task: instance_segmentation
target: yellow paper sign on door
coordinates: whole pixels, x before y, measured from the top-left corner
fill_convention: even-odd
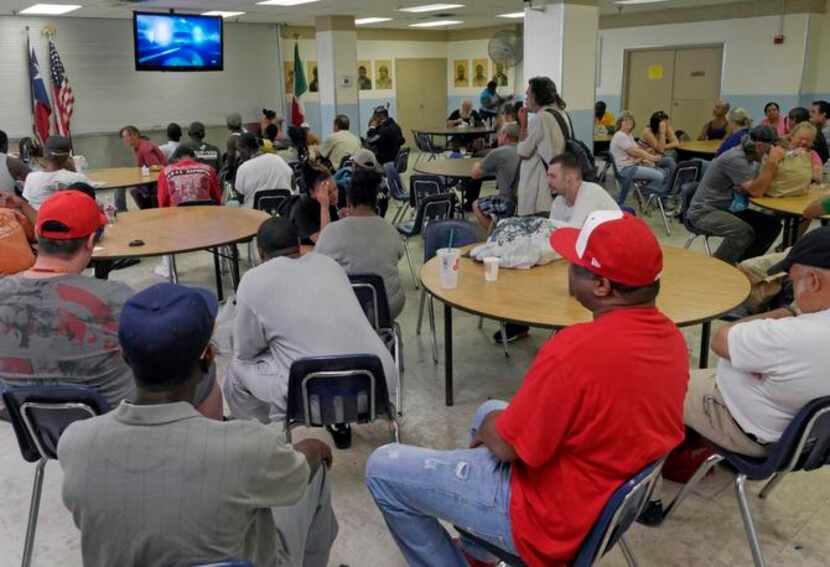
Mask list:
[[[664,76],[664,66],[657,64],[659,65],[650,65],[648,68],[648,76],[649,80],[661,80]]]

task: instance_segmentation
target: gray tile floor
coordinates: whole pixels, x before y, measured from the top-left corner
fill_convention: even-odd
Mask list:
[[[490,321],[480,332],[475,316],[455,314],[455,355],[456,405],[450,409],[443,405],[443,360],[433,365],[428,325],[419,337],[415,333],[419,297],[404,261],[400,267],[407,292],[407,306],[399,321],[404,333],[406,364],[406,414],[402,422],[403,442],[438,448],[465,446],[468,426],[477,405],[489,398],[509,399],[519,387],[525,371],[549,333],[533,330],[531,338],[511,345],[509,359],[489,339],[498,326]],[[634,525],[628,538],[641,566],[729,566],[752,565],[735,499],[731,474],[720,469],[708,478],[666,525],[656,529]],[[750,498],[768,566],[820,566],[830,564],[830,519],[824,512],[830,502],[830,489],[822,483],[830,478],[828,471],[795,474],[785,480],[767,501]],[[336,451],[333,472],[335,507],[341,527],[332,555],[332,565],[397,567],[405,565],[363,483],[365,463],[371,451],[392,438],[385,423],[355,428],[353,447],[347,451]],[[34,467],[21,459],[10,425],[0,424],[0,567],[19,565]],[[56,463],[48,464],[35,549],[34,566],[81,566],[79,534],[60,499],[61,471]],[[180,256],[178,264],[182,282],[213,287],[211,258],[206,252]],[[157,261],[149,258],[136,267],[113,274],[113,279],[124,281],[137,290],[162,280],[151,273]],[[656,213],[647,220],[664,243],[683,245],[686,231],[675,222],[673,236],[667,239]],[[690,363],[696,367],[700,328],[683,330],[691,350]],[[615,549],[599,564],[610,567],[626,565],[621,553]],[[322,432],[298,430],[296,439],[310,434],[328,440]],[[420,241],[412,242],[413,258],[423,257]],[[664,491],[673,494],[677,486],[667,482]],[[437,308],[440,349],[441,310]],[[757,493],[761,486],[750,484],[750,493]]]

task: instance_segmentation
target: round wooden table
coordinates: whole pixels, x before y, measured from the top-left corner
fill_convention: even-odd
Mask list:
[[[500,269],[497,282],[485,282],[483,264],[462,256],[458,289],[448,290],[441,289],[439,259],[435,257],[422,266],[420,275],[425,290],[444,304],[446,405],[453,404],[452,325],[452,308],[492,319],[535,327],[558,329],[592,320],[591,314],[568,293],[568,262],[560,260],[528,270]],[[711,321],[740,305],[749,295],[750,283],[744,274],[728,264],[700,253],[673,247],[664,247],[664,265],[657,307],[679,326],[703,325],[700,360],[701,369],[707,367]]]
[[[723,141],[724,140],[715,140],[697,141],[682,142],[677,148],[679,158],[687,157],[700,157],[712,159]]]
[[[485,136],[493,133],[497,130],[493,127],[481,126],[482,127],[450,128],[446,127],[428,128],[417,128],[413,130],[417,133],[433,136],[440,136],[449,137],[457,135],[468,135]]]
[[[201,250],[211,250],[214,255],[217,283],[217,296],[223,298],[221,274],[219,270],[219,247],[251,240],[263,222],[270,217],[267,213],[252,209],[218,206],[195,206],[191,207],[174,207],[143,210],[118,214],[115,223],[106,227],[103,237],[94,249],[93,258],[96,263],[96,277],[107,279],[113,260],[177,254]],[[235,245],[231,246],[232,274],[235,290],[239,280],[239,260]],[[141,246],[130,246],[130,242],[143,241]]]
[[[468,179],[472,178],[472,170],[475,164],[481,161],[477,159],[436,159],[438,160],[422,161],[415,166],[414,170],[418,173],[456,179]]]
[[[823,197],[830,197],[830,191],[810,191],[804,195],[795,197],[766,197],[750,198],[751,203],[757,206],[771,211],[782,217],[784,224],[782,242],[785,247],[792,246],[797,240],[800,221],[807,206],[814,201]],[[825,215],[823,219],[830,219],[830,215]]]
[[[148,177],[142,177],[141,168],[137,167],[119,167],[115,168],[94,169],[87,171],[85,175],[94,183],[96,189],[100,190],[124,188],[156,183],[160,171],[151,170]]]

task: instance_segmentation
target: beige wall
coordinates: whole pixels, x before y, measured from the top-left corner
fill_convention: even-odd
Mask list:
[[[802,93],[830,93],[830,66],[828,66],[827,54],[830,53],[830,13],[825,12],[820,14],[811,14],[807,34],[807,45],[802,88]]]

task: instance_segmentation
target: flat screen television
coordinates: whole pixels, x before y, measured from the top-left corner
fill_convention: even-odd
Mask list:
[[[223,21],[221,17],[194,15],[139,12],[133,12],[133,19],[135,66],[137,71],[223,71]]]

